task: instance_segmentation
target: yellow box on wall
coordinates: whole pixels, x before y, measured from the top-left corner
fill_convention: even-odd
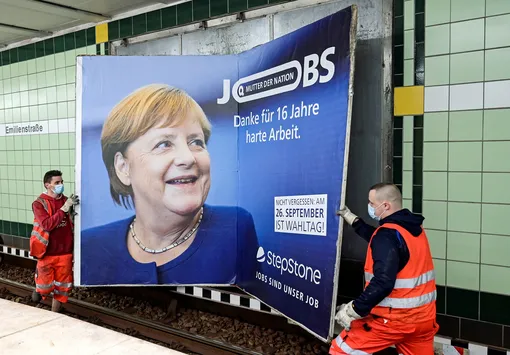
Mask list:
[[[107,23],[103,23],[103,24],[98,25],[95,27],[96,37],[96,44],[98,44],[108,42],[108,25]]]
[[[394,116],[405,116],[422,115],[424,112],[424,86],[410,86],[406,87],[398,87],[394,89]]]

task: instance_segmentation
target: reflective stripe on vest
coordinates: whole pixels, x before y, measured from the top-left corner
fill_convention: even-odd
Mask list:
[[[417,287],[433,280],[435,280],[435,274],[434,269],[414,278],[402,279],[396,279],[395,286],[394,284],[394,289],[405,289],[409,288],[409,289]],[[365,272],[365,279],[367,283],[373,278],[373,274]]]
[[[382,300],[377,306],[384,307],[388,307],[401,309],[405,309],[416,308],[430,303],[436,300],[436,290],[427,294],[421,296],[409,298],[392,298],[388,297]]]
[[[40,242],[47,246],[49,242],[48,240],[44,239],[38,231],[34,230],[31,232],[31,236],[35,236]],[[39,226],[39,224],[35,223],[34,222],[34,226]]]
[[[346,353],[348,354],[355,355],[370,355],[369,353],[359,350],[352,349],[348,344],[344,342],[340,335],[335,339],[335,340],[338,346],[342,350]]]

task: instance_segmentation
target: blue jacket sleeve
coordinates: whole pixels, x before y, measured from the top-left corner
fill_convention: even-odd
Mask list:
[[[376,228],[370,225],[365,222],[360,218],[358,218],[353,224],[352,226],[357,234],[368,242],[370,242],[370,240]]]
[[[361,316],[367,316],[373,308],[392,292],[396,279],[400,264],[400,260],[399,249],[401,241],[398,237],[396,231],[384,228],[382,228],[377,233],[372,240],[371,246],[373,262],[373,267],[374,275],[369,284],[358,298],[353,303],[355,311]]]

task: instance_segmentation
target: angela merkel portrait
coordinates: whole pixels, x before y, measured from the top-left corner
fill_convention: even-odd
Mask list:
[[[257,241],[253,219],[247,211],[239,207],[223,206],[211,206],[205,203],[212,183],[210,171],[212,162],[207,147],[211,132],[211,124],[199,104],[181,89],[155,84],[140,88],[126,97],[113,108],[104,123],[101,135],[102,158],[108,173],[111,197],[117,205],[134,210],[134,215],[126,219],[81,231],[81,284],[86,285],[182,284],[235,284],[238,266],[238,244],[255,248]]]

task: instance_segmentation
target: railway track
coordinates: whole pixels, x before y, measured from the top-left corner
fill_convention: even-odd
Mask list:
[[[156,324],[194,336],[198,335],[222,344],[234,345],[227,353],[280,355],[287,354],[317,355],[328,354],[329,345],[315,339],[297,326],[292,324],[280,315],[257,311],[247,308],[224,303],[223,296],[227,293],[234,293],[230,287],[221,291],[222,303],[210,299],[191,297],[187,294],[176,293],[164,288],[139,287],[135,288],[114,287],[102,289],[75,288],[70,295],[76,299],[87,304],[107,308],[138,319],[147,320]],[[28,287],[32,287],[35,261],[9,253],[4,255],[3,264],[0,264],[0,278],[14,281]],[[194,351],[180,342],[175,341],[169,347],[181,352]],[[205,351],[195,353],[207,354],[212,353]],[[122,331],[131,334],[130,329]],[[153,338],[144,336],[145,340]],[[94,323],[94,317],[89,322]]]
[[[72,314],[89,319],[97,319],[106,325],[119,329],[128,330],[132,330],[144,337],[169,345],[173,343],[177,343],[185,347],[194,353],[209,355],[229,355],[233,354],[250,355],[260,355],[261,353],[249,350],[198,335],[171,328],[163,324],[153,321],[132,316],[127,314],[103,307],[78,300],[70,297],[68,303],[63,305],[64,310]],[[4,288],[11,293],[20,297],[26,297],[31,295],[35,288],[33,287],[3,278],[0,278],[0,289]],[[47,305],[51,305],[51,299],[42,302]]]

